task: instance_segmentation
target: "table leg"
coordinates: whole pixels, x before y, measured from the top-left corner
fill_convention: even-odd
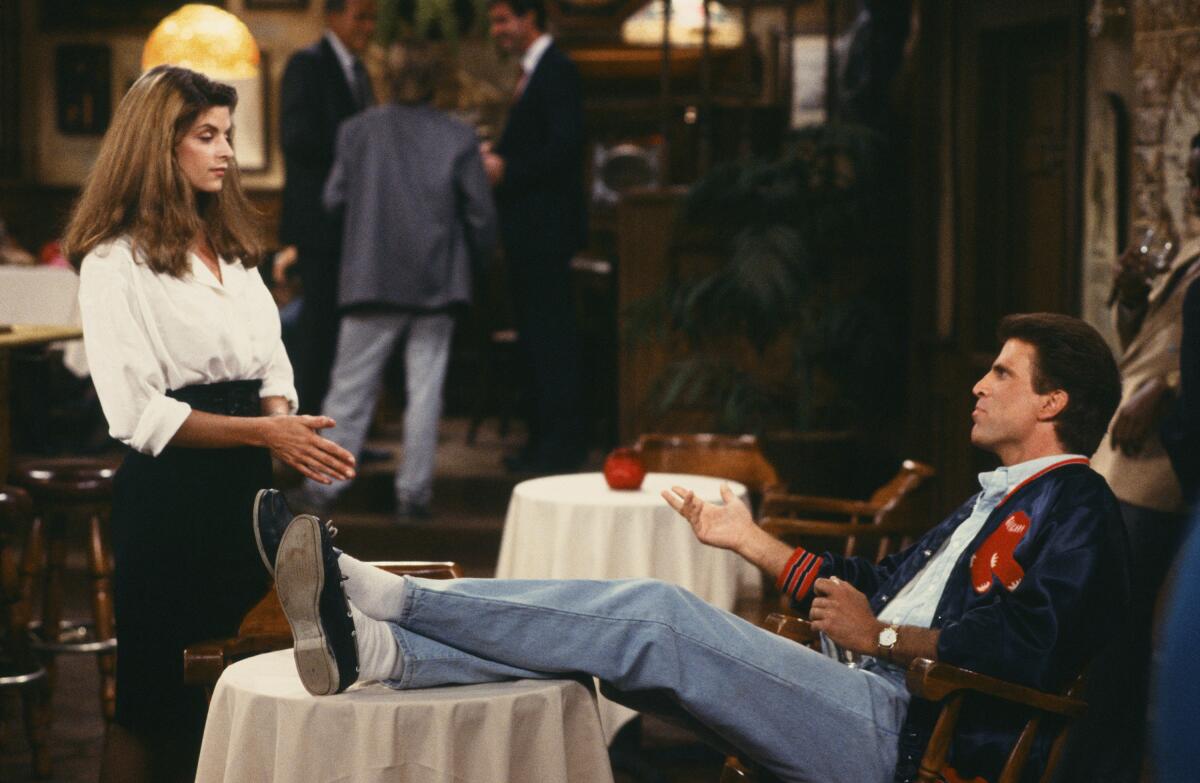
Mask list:
[[[12,436],[10,422],[10,350],[0,348],[0,484],[7,483],[9,474],[12,442]]]

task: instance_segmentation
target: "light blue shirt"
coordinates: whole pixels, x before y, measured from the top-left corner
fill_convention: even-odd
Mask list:
[[[1081,455],[1061,454],[1039,458],[978,474],[982,490],[969,517],[960,524],[925,565],[880,612],[877,619],[888,624],[930,627],[950,574],[962,553],[975,538],[992,512],[1017,486],[1051,465],[1070,459],[1082,459]]]

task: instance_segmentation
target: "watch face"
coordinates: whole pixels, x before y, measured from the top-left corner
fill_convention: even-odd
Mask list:
[[[879,642],[880,646],[887,648],[895,645],[898,637],[895,629],[891,627],[887,627],[880,632],[879,637]]]

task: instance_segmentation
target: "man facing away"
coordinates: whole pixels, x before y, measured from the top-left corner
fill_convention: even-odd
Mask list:
[[[338,302],[343,313],[330,387],[322,408],[339,426],[328,435],[354,455],[361,452],[383,381],[384,368],[397,342],[403,344],[407,397],[404,421],[403,456],[394,480],[398,518],[420,518],[429,516],[443,387],[454,326],[455,311],[471,303],[473,275],[489,263],[495,245],[496,217],[474,130],[431,106],[439,65],[430,50],[411,46],[389,64],[395,103],[366,110],[342,124],[338,137],[335,162],[324,192],[326,208],[345,213]],[[318,509],[328,509],[346,484],[321,483],[306,478],[300,498]]]
[[[280,238],[282,244],[296,247],[304,298],[300,319],[301,356],[297,358],[297,382],[301,411],[318,413],[328,386],[338,330],[337,289],[341,227],[322,206],[322,191],[333,162],[337,129],[344,120],[374,103],[372,88],[360,56],[366,51],[376,23],[376,0],[324,0],[326,30],[317,42],[296,52],[288,62],[283,76],[280,116],[280,135],[285,165]]]
[[[284,531],[286,510],[260,507],[255,526],[268,567],[277,566],[277,587],[295,639],[295,656],[301,680],[313,694],[337,693],[358,680],[379,680],[400,689],[521,677],[554,677],[582,671],[603,679],[616,696],[664,695],[691,719],[784,780],[862,783],[912,779],[933,724],[931,704],[911,702],[904,684],[905,666],[916,657],[934,659],[1042,689],[1061,689],[1107,637],[1127,600],[1126,551],[1116,502],[1104,481],[1087,464],[1119,399],[1119,377],[1112,355],[1096,330],[1076,319],[1050,313],[1006,317],[998,330],[1003,347],[988,373],[974,387],[972,443],[997,455],[1004,466],[980,476],[981,490],[909,548],[878,563],[791,548],[763,532],[726,486],[723,507],[702,502],[682,486],[664,495],[704,543],[734,551],[775,577],[789,596],[808,605],[813,625],[839,647],[867,656],[852,668],[717,609],[679,588],[653,580],[584,581],[435,580],[393,576],[333,549],[330,529],[311,516],[298,515]],[[1021,726],[1003,707],[964,707],[950,760],[962,778],[993,778]],[[1048,749],[1044,742],[1031,748],[1034,768],[1044,763]]]
[[[585,243],[586,223],[583,182],[584,123],[580,84],[576,67],[546,32],[546,12],[543,0],[489,0],[488,9],[491,34],[501,48],[520,59],[522,72],[504,130],[494,148],[484,144],[484,165],[495,188],[501,233],[522,354],[527,370],[527,402],[528,440],[518,454],[505,460],[509,470],[543,472],[576,469],[585,457],[586,437],[580,408],[579,349],[570,275],[570,258]]]

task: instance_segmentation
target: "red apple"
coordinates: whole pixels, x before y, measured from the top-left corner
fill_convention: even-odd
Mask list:
[[[645,477],[646,471],[644,464],[636,451],[630,448],[616,448],[606,458],[603,469],[605,479],[609,487],[615,490],[636,490],[640,488]]]

